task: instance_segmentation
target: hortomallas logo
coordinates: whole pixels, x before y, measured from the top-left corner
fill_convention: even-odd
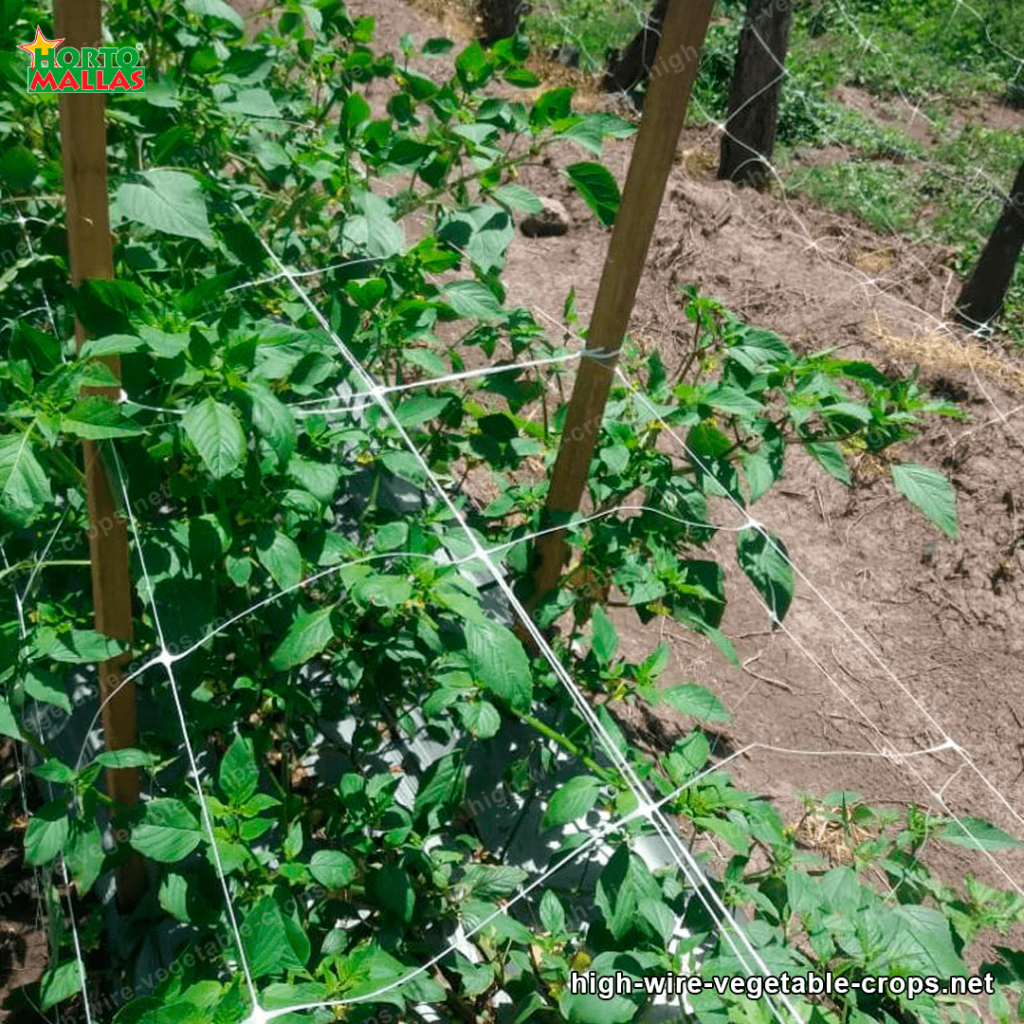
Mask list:
[[[62,47],[63,39],[46,39],[37,25],[35,37],[31,43],[19,44],[19,48],[28,51],[32,57],[28,72],[28,88],[30,92],[145,92],[145,69],[139,65],[140,55],[136,47]]]

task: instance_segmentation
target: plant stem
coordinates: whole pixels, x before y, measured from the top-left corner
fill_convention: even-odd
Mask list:
[[[673,384],[681,382],[689,371],[699,351],[699,338],[702,325],[699,315],[696,322],[694,335],[691,344],[691,351],[689,356],[675,376],[673,380]]]
[[[570,754],[580,759],[583,764],[600,777],[603,781],[610,782],[614,777],[609,770],[601,766],[564,735],[533,716],[514,708],[510,708],[512,714],[561,747]]]

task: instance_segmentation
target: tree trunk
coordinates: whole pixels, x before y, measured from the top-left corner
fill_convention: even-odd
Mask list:
[[[1004,299],[1024,244],[1024,163],[1016,175],[1011,193],[1002,214],[957,302],[956,321],[973,329],[988,325],[1002,312]]]
[[[526,0],[478,0],[477,8],[479,20],[481,24],[480,33],[481,40],[485,45],[489,46],[501,39],[512,37],[517,34],[520,18],[530,10]]]
[[[728,116],[721,146],[721,159],[718,178],[762,189],[768,182],[778,120],[778,109],[792,20],[792,0],[748,0],[748,7],[740,39],[728,109]]]
[[[642,27],[624,51],[615,51],[610,57],[603,81],[604,91],[628,93],[635,100],[639,100],[639,89],[651,74],[661,37],[669,0],[658,0],[657,5]]]

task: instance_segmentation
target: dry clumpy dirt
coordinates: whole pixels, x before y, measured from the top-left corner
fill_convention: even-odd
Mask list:
[[[716,750],[742,785],[771,798],[792,824],[804,813],[800,795],[856,790],[873,806],[899,808],[912,803],[941,812],[933,794],[941,794],[947,814],[985,818],[1024,838],[1024,631],[1024,416],[1024,364],[995,345],[979,346],[943,323],[960,284],[947,267],[951,252],[872,232],[856,219],[824,211],[798,196],[740,190],[714,179],[718,137],[707,128],[684,131],[630,326],[635,340],[674,367],[683,359],[689,335],[678,288],[693,284],[750,322],[774,330],[799,352],[831,348],[903,375],[915,370],[935,394],[957,401],[967,417],[930,423],[919,439],[900,446],[894,457],[941,469],[952,478],[958,498],[961,538],[951,543],[896,494],[885,467],[864,460],[847,490],[799,452],[789,454],[785,480],[752,509],[757,519],[783,538],[800,575],[785,630],[775,630],[731,554],[732,534],[723,532],[715,544],[726,570],[729,605],[723,625],[744,666],[736,670],[704,639],[659,619],[644,628],[630,612],[612,610],[624,653],[639,660],[664,640],[673,652],[667,681],[697,681],[713,689],[733,716],[714,736]],[[530,239],[516,233],[505,277],[509,301],[558,318],[569,290],[575,287],[582,322],[593,307],[609,238],[558,170],[583,156],[569,145],[552,151],[548,166],[524,168],[522,184],[566,207],[571,225],[566,235]],[[35,920],[38,902],[25,887],[26,874],[14,848],[0,852],[0,889],[20,893],[18,903],[0,907],[0,1007],[9,991],[37,980],[46,962],[46,936]],[[395,51],[407,32],[419,44],[440,34],[467,40],[473,26],[445,0],[348,0],[352,14],[375,16],[377,46]],[[1024,853],[999,853],[989,860],[956,848],[931,845],[924,859],[950,882],[972,873],[1003,889],[1024,877]],[[622,707],[616,713],[655,749],[667,749],[688,725],[681,717]],[[912,110],[882,109],[859,90],[845,87],[836,98],[931,143],[931,130]],[[609,143],[603,161],[622,183],[630,163],[631,143]],[[710,510],[713,522],[734,527],[743,523],[738,511],[723,504]],[[237,10],[250,16],[264,5],[257,0],[233,0]],[[589,89],[576,106],[594,109],[605,103]],[[842,150],[804,154],[810,161],[843,158]],[[0,1022],[20,1020],[27,1010],[0,1010]],[[437,62],[416,63],[425,74],[445,74]],[[556,65],[557,85],[580,76]],[[978,118],[1024,117],[984,108]],[[370,103],[380,107],[387,98],[379,82]]]

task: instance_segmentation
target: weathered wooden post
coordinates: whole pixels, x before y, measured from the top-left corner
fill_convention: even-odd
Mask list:
[[[579,509],[612,380],[675,155],[712,10],[714,0],[670,0],[621,203],[612,234],[588,335],[588,349],[594,354],[583,358],[570,401],[563,435],[545,508],[552,525],[559,525]],[[528,606],[532,608],[558,584],[567,554],[564,531],[559,530],[537,539],[533,594],[528,595]]]
[[[74,288],[87,279],[110,279],[114,276],[107,189],[105,102],[103,93],[61,93],[59,101],[71,283]],[[84,439],[83,446],[90,528],[89,536],[95,629],[118,641],[131,641],[132,625],[127,524],[118,511],[110,472],[99,444]],[[104,703],[102,718],[106,747],[111,750],[135,746],[137,733],[135,684],[122,685],[124,657],[99,664],[100,696]],[[68,45],[76,48],[101,46],[101,0],[54,0],[56,34]],[[146,874],[143,859],[133,852],[120,866],[117,873],[117,902],[122,911],[133,909],[146,889]],[[131,808],[139,802],[139,776],[136,768],[108,769],[107,792],[120,808]],[[117,399],[118,388],[96,388],[89,392]],[[85,340],[85,329],[76,317],[75,330],[79,349]],[[118,378],[121,366],[116,356],[104,360]]]
[[[779,105],[793,16],[793,0],[748,0],[748,7],[740,39],[729,100],[726,127],[721,143],[721,156],[718,178],[763,189],[768,184],[778,122]]]
[[[972,329],[990,326],[1002,310],[1007,292],[1024,244],[1024,163],[1019,169],[1000,218],[956,303],[956,321]]]

